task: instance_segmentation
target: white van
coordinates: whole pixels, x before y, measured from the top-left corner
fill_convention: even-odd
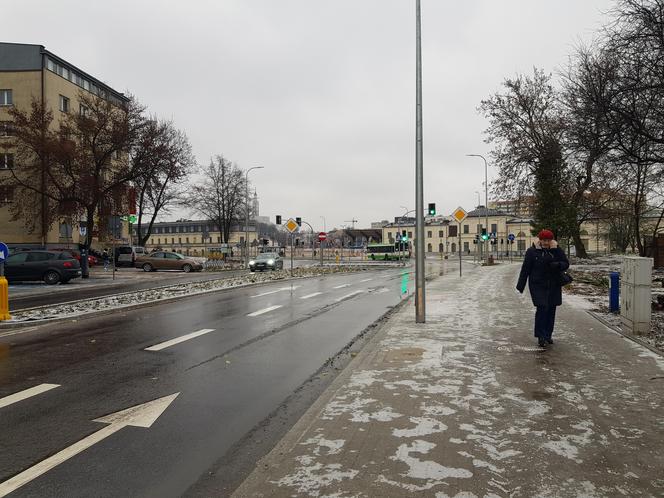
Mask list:
[[[147,253],[144,247],[134,246],[120,246],[115,248],[116,266],[125,266],[134,267],[134,264],[137,257],[146,255]]]

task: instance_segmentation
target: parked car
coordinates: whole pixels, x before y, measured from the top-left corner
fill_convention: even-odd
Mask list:
[[[49,249],[57,252],[65,252],[71,254],[80,264],[81,260],[81,255],[80,251],[71,249],[61,248],[54,249]],[[94,266],[98,264],[98,260],[95,255],[89,254],[88,257],[88,266],[90,267]]]
[[[26,251],[13,254],[5,260],[5,276],[10,282],[23,281],[35,281],[42,280],[47,284],[66,283],[73,278],[77,278],[81,276],[81,270],[80,263],[70,253],[63,251]]]
[[[131,267],[135,266],[136,259],[147,254],[147,252],[144,247],[136,246],[120,246],[115,248],[115,260],[117,266],[127,266]]]
[[[249,262],[249,268],[251,272],[259,271],[283,269],[283,260],[278,253],[261,253],[254,259]]]
[[[185,272],[200,271],[204,268],[201,262],[192,258],[186,257],[178,253],[161,251],[157,251],[150,254],[137,257],[134,264],[136,268],[141,268],[146,272],[161,270],[181,270]]]

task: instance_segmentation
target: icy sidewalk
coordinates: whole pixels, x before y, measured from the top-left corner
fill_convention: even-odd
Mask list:
[[[568,305],[560,308],[554,346],[545,352],[537,350],[531,329],[533,311],[528,295],[519,296],[513,288],[519,266],[507,265],[473,270],[461,280],[452,274],[428,283],[426,325],[415,325],[412,301],[389,320],[350,365],[237,490],[235,496],[289,496],[380,497],[427,496],[444,497],[525,496],[664,496],[664,360],[600,324],[583,310]]]

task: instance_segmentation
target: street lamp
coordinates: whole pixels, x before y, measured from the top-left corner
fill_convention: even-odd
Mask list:
[[[488,164],[486,160],[483,155],[477,154],[467,154],[468,157],[478,157],[484,160],[485,168],[485,219],[487,234],[489,233],[488,220]],[[488,266],[489,258],[489,251],[485,250],[486,262]]]
[[[426,321],[425,281],[424,248],[425,250],[424,229],[423,175],[423,135],[422,112],[422,68],[421,45],[421,9],[420,0],[416,0],[416,166],[416,243],[416,293],[415,297],[416,317],[416,323],[422,323]]]
[[[245,267],[248,268],[249,266],[249,241],[248,243],[249,235],[249,184],[248,182],[249,172],[255,169],[265,169],[262,165],[249,168],[246,172],[245,186],[246,188],[246,204],[245,208],[246,213],[245,226]]]

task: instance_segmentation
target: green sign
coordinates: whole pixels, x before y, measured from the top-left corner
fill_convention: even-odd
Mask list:
[[[129,214],[128,221],[133,224],[136,223],[137,220],[137,216],[135,215],[130,215]]]

